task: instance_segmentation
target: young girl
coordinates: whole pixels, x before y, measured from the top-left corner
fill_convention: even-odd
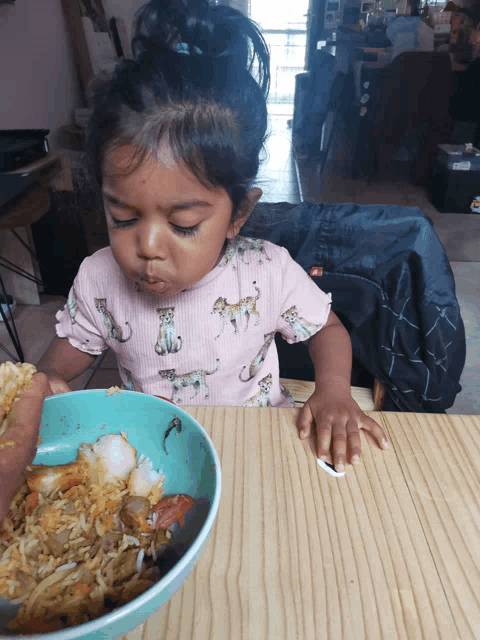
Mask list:
[[[109,229],[110,246],[83,261],[64,310],[57,314],[57,339],[38,365],[48,375],[52,394],[69,391],[67,382],[80,375],[107,346],[115,351],[125,388],[170,398],[174,403],[286,407],[294,404],[279,382],[279,367],[274,337],[278,330],[288,342],[306,341],[316,369],[316,390],[299,415],[300,437],[307,438],[315,421],[320,459],[333,458],[337,471],[343,471],[345,462],[357,463],[360,457],[359,425],[371,431],[381,448],[387,447],[384,431],[361,411],[350,394],[351,346],[347,332],[330,308],[330,296],[323,293],[290,257],[287,251],[270,243],[238,236],[263,192],[253,186],[267,129],[266,97],[269,81],[269,60],[265,42],[254,24],[239,12],[224,5],[209,5],[207,0],[152,0],[139,12],[132,47],[135,58],[119,64],[112,78],[96,89],[88,142],[95,176],[101,191]],[[258,83],[250,73],[256,64]]]

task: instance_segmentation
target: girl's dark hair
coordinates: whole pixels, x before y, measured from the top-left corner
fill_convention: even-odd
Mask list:
[[[136,152],[127,171],[134,171],[144,159],[156,153],[163,141],[167,143],[177,161],[183,163],[207,187],[224,188],[232,199],[234,215],[246,193],[252,186],[259,168],[259,156],[266,139],[267,119],[266,98],[269,86],[269,53],[258,27],[239,11],[224,5],[214,5],[205,0],[152,0],[137,12],[132,43],[133,59],[119,63],[110,79],[97,86],[92,97],[93,111],[89,126],[88,147],[96,180],[100,187],[102,180],[102,168],[106,153],[130,144]]]

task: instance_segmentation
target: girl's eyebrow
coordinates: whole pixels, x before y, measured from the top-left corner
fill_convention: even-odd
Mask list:
[[[110,203],[127,209],[136,210],[136,207],[127,204],[122,201],[111,194],[110,194],[104,190],[102,193],[103,197]]]
[[[212,207],[213,205],[207,201],[197,200],[192,201],[182,202],[181,203],[175,204],[170,207],[170,211],[173,212],[190,209],[196,207],[200,206],[205,207]],[[113,195],[103,190],[103,195],[106,200],[112,204],[128,209],[134,210],[138,209],[135,206],[127,204],[122,201]]]
[[[213,205],[207,201],[190,201],[176,204],[171,206],[171,211],[174,212],[180,210],[185,210],[200,206],[205,207],[212,207]]]

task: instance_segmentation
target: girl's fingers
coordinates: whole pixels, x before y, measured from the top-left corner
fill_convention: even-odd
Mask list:
[[[299,431],[299,436],[301,439],[305,439],[309,437],[311,432],[313,421],[313,415],[307,402],[302,408],[299,414],[297,422],[297,427]]]
[[[301,410],[297,423],[300,438],[304,439],[310,436],[313,424],[316,423],[317,443],[317,455],[321,460],[331,463],[332,459],[336,472],[344,472],[348,454],[348,461],[352,464],[360,463],[361,453],[361,443],[359,427],[363,428],[369,431],[383,450],[389,446],[384,430],[372,419],[361,412],[361,416],[355,413],[334,415],[321,412],[316,421],[307,402]]]
[[[324,461],[329,461],[332,436],[332,419],[324,419],[317,424],[317,457]]]
[[[347,449],[347,442],[351,432],[352,434],[355,430],[358,435],[358,429],[355,424],[350,421],[345,425],[343,418],[339,423],[334,424],[332,437],[333,439],[331,447],[332,451],[335,470],[340,473],[344,472]]]
[[[300,412],[299,417],[297,421],[297,427],[299,431],[299,436],[302,440],[310,437],[314,423],[315,422],[310,407],[306,403]],[[327,445],[326,453],[323,457],[324,460],[332,465],[332,458],[329,449],[329,445]],[[318,456],[318,452],[319,451],[315,452],[315,448],[312,449]],[[317,440],[318,442],[318,435]]]
[[[357,464],[360,462],[361,454],[361,442],[359,428],[356,420],[352,421],[350,420],[347,424],[346,428],[347,434],[348,450],[349,460],[351,464]]]
[[[49,383],[48,396],[71,392],[71,389],[66,381],[59,377],[55,377],[49,376],[48,381]]]
[[[385,433],[378,423],[368,416],[364,415],[363,417],[361,426],[369,431],[382,449],[388,448],[388,441]]]

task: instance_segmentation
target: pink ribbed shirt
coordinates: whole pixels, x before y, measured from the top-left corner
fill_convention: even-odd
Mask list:
[[[120,374],[125,388],[170,398],[177,404],[293,407],[293,401],[280,385],[278,356],[273,336],[279,331],[288,342],[304,341],[323,327],[329,315],[331,300],[330,294],[323,293],[300,266],[294,262],[286,250],[266,241],[239,237],[231,241],[218,265],[195,285],[174,296],[161,296],[142,289],[140,285],[125,276],[115,261],[110,248],[102,249],[83,261],[64,309],[58,312],[56,330],[59,337],[68,339],[75,348],[96,355],[109,347],[116,353]]]

